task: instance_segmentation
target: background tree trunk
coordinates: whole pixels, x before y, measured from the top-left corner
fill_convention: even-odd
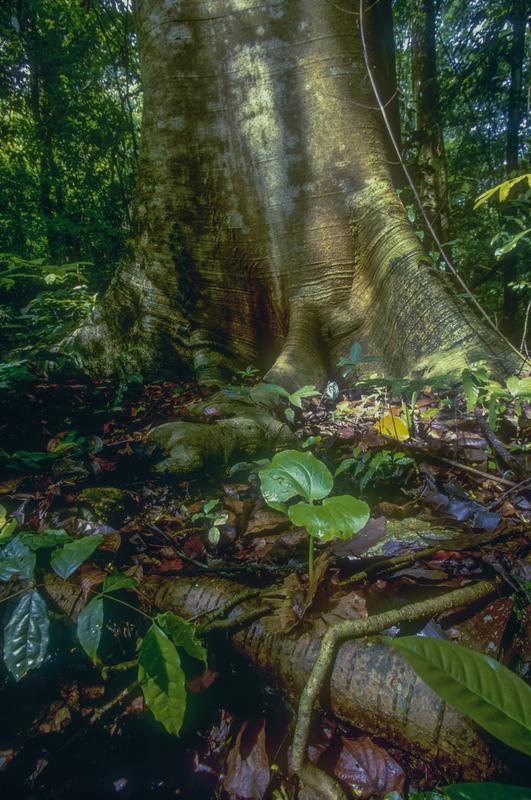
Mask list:
[[[318,0],[137,0],[135,11],[145,96],[139,178],[135,216],[135,261],[119,271],[91,323],[77,333],[76,345],[96,368],[110,370],[118,357],[146,373],[194,372],[200,380],[218,381],[236,362],[273,368],[268,377],[290,386],[314,382],[330,372],[356,338],[366,351],[381,355],[388,370],[401,373],[422,367],[444,371],[487,356],[501,370],[508,357],[502,344],[465,311],[426,264],[420,243],[408,222],[393,184],[390,152],[380,113],[376,110],[363,59],[356,2],[326,3]],[[389,0],[367,5],[366,24],[370,60],[385,99],[392,98],[393,51]]]
[[[441,112],[440,108],[436,52],[436,13],[434,0],[411,0],[412,36],[411,46],[412,54],[411,68],[412,76],[412,90],[415,109],[415,132],[418,148],[416,168],[416,177],[420,196],[426,211],[440,240],[445,243],[449,237],[449,213],[446,163]]]
[[[512,43],[509,56],[510,80],[507,114],[506,155],[506,171],[507,177],[513,177],[518,174],[519,162],[520,133],[524,112],[524,107],[522,87],[522,77],[527,17],[527,10],[526,3],[522,0],[514,0],[510,5],[509,21],[512,28]],[[514,333],[518,312],[518,296],[511,284],[517,281],[518,273],[518,253],[513,250],[505,255],[502,259],[502,264],[504,273],[503,286],[503,315],[504,327],[508,333]],[[510,217],[513,211],[509,208],[505,216]],[[513,225],[515,234],[520,230]],[[506,224],[512,225],[509,219]]]

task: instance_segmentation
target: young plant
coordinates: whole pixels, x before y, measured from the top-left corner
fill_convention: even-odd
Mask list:
[[[355,380],[359,377],[359,367],[361,364],[374,362],[380,360],[380,357],[368,355],[363,357],[362,345],[355,340],[347,357],[340,357],[337,366],[343,367],[343,377],[345,378],[353,376]]]
[[[104,541],[104,535],[96,535],[73,539],[63,530],[25,531],[15,532],[12,521],[6,522],[6,510],[0,505],[0,573],[0,582],[9,582],[13,577],[29,584],[20,592],[13,593],[10,598],[18,598],[9,614],[3,632],[3,653],[5,666],[17,682],[29,672],[41,666],[47,654],[50,640],[50,620],[46,601],[37,588],[35,573],[39,566],[51,569],[66,582]],[[170,734],[178,735],[182,726],[186,704],[186,678],[179,655],[183,651],[190,657],[207,666],[207,651],[197,635],[195,625],[170,612],[149,615],[124,600],[114,596],[117,591],[136,590],[136,580],[122,573],[115,572],[107,575],[101,587],[79,613],[76,624],[77,636],[80,645],[94,664],[102,664],[98,651],[104,626],[105,602],[111,601],[127,606],[149,620],[151,624],[139,643],[138,658],[131,662],[131,667],[138,666],[138,680],[146,701],[154,716]]]
[[[260,383],[250,391],[250,396],[253,401],[260,405],[275,406],[282,406],[284,411],[284,416],[289,423],[293,423],[295,419],[295,413],[294,409],[303,409],[302,399],[322,394],[314,385],[306,385],[291,393],[281,386],[275,384],[265,383]]]
[[[268,505],[287,514],[293,524],[304,527],[309,535],[309,547],[308,564],[310,582],[313,578],[313,546],[314,538],[324,542],[334,538],[347,539],[362,529],[369,519],[369,507],[365,502],[349,495],[329,497],[333,487],[334,479],[326,465],[309,452],[300,452],[293,450],[286,450],[276,455],[272,460],[270,466],[259,472],[262,494]],[[304,499],[289,506],[288,502],[297,498]]]

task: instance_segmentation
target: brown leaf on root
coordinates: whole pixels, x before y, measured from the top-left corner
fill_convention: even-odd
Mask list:
[[[224,788],[231,800],[262,800],[267,789],[270,779],[269,761],[266,749],[265,722],[257,720],[253,723],[244,722],[239,731],[234,745],[227,757],[227,768],[223,783]]]

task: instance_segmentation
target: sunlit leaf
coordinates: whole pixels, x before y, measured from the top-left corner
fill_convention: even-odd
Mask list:
[[[305,385],[299,389],[289,395],[289,402],[297,408],[302,409],[302,399],[320,394],[319,390],[313,385]]]
[[[289,508],[288,513],[290,520],[296,525],[303,527],[313,536],[323,541],[327,541],[333,538],[349,538],[363,528],[369,519],[370,513],[369,506],[363,501],[348,495],[325,498],[322,505],[317,505],[301,502]]]
[[[37,591],[30,591],[21,596],[4,630],[4,658],[6,666],[18,682],[27,672],[41,665],[46,655],[49,639],[49,621],[46,603]]]
[[[182,726],[186,705],[185,677],[176,647],[161,628],[157,624],[153,623],[143,639],[139,654],[138,679],[146,701],[154,716],[170,734],[178,735]]]
[[[267,503],[274,508],[284,510],[284,503],[296,496],[300,496],[309,501],[322,499],[330,493],[333,485],[333,478],[326,466],[310,452],[300,452],[293,450],[286,450],[274,456],[269,467],[259,472],[262,494]]]
[[[441,791],[451,800],[531,800],[531,789],[529,788],[495,783],[468,783],[456,784],[444,787]]]
[[[375,427],[380,433],[393,438],[399,441],[404,441],[409,439],[409,431],[407,425],[400,417],[396,417],[391,414],[387,414],[376,423]]]
[[[516,675],[500,663],[487,656],[449,641],[420,636],[398,637],[391,642],[403,655],[423,680],[448,703],[470,717],[494,736],[514,748],[531,756],[531,689]]]

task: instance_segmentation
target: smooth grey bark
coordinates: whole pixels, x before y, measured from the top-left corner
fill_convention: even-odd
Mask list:
[[[137,200],[134,261],[119,271],[92,320],[75,336],[75,344],[98,370],[111,370],[119,358],[145,373],[179,375],[194,372],[199,379],[217,381],[234,363],[274,366],[268,377],[290,386],[314,382],[330,372],[356,338],[367,352],[382,355],[386,368],[398,374],[417,369],[442,371],[487,357],[501,372],[508,359],[504,344],[459,305],[438,274],[431,272],[394,189],[392,173],[396,168],[369,83],[363,57],[356,1],[333,3],[320,0],[137,0],[135,10],[145,97]],[[392,97],[393,58],[389,0],[367,4],[366,23],[371,61],[386,100]]]

